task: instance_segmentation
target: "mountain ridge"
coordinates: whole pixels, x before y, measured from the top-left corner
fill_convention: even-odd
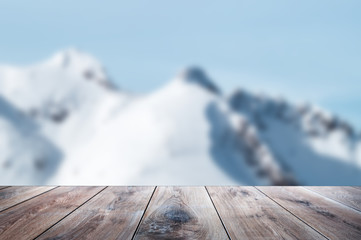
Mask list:
[[[143,96],[134,95],[109,86],[113,86],[100,62],[88,54],[73,49],[57,52],[50,60],[23,68],[0,67],[0,96],[12,105],[38,126],[35,134],[46,140],[59,151],[53,173],[40,181],[44,183],[59,184],[178,184],[200,185],[223,184],[275,185],[313,184],[340,185],[360,184],[361,180],[361,145],[356,133],[350,124],[311,105],[296,105],[284,100],[254,94],[244,89],[240,89],[226,96],[201,68],[192,66],[184,69],[162,88]],[[11,178],[0,177],[0,184],[11,184]],[[19,169],[5,168],[15,176]],[[5,111],[0,104],[0,121]],[[30,179],[22,184],[33,184]]]

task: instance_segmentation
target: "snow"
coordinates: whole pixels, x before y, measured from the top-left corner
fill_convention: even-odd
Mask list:
[[[30,66],[21,68],[17,67],[0,67],[0,94],[19,108],[29,111],[43,111],[45,108],[57,106],[73,109],[78,109],[80,104],[98,101],[99,96],[109,90],[104,87],[98,87],[103,83],[107,81],[106,76],[98,62],[90,57],[86,58],[82,54],[76,55],[75,51],[70,49],[60,53],[55,54],[50,60]],[[92,71],[91,78],[85,73]],[[92,79],[96,79],[95,83]]]
[[[0,185],[24,184],[87,185],[201,185],[239,184],[256,185],[281,184],[340,185],[359,185],[361,181],[361,142],[350,125],[315,105],[298,105],[287,102],[287,100],[249,92],[241,88],[227,97],[201,68],[193,67],[185,69],[167,84],[158,90],[145,95],[129,94],[114,87],[99,61],[89,54],[73,49],[67,49],[57,53],[48,60],[25,67],[0,66]]]
[[[54,173],[61,160],[61,153],[58,148],[37,132],[38,126],[0,96],[0,167],[0,180],[1,184],[21,185],[22,184],[41,184],[47,181]]]
[[[63,164],[53,183],[65,182],[67,185],[77,181],[83,184],[104,184],[118,181],[125,184],[198,184],[210,182],[217,184],[236,183],[231,178],[218,168],[216,164],[210,159],[208,150],[210,142],[208,137],[209,127],[204,112],[209,102],[217,101],[217,97],[197,86],[189,85],[176,79],[168,85],[156,92],[134,102],[115,117],[95,136],[90,144]],[[84,166],[88,167],[86,171],[79,170]],[[75,167],[73,161],[79,162]],[[102,165],[99,164],[99,159],[102,159]],[[83,159],[85,163],[75,159]]]
[[[355,148],[353,147],[357,142],[352,133],[345,123],[339,120],[325,111],[313,106],[309,107],[292,105],[286,102],[268,97],[262,99],[245,91],[238,91],[231,96],[229,101],[235,110],[244,115],[255,125],[261,142],[267,145],[271,152],[274,160],[279,162],[282,167],[284,172],[287,172],[293,176],[299,184],[312,185],[342,185],[357,184],[361,182],[361,169],[355,165]]]

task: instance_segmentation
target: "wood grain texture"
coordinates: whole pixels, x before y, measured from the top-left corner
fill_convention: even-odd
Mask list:
[[[109,187],[103,191],[71,214],[39,237],[38,239],[86,239],[131,239],[141,218],[153,192],[154,187]]]
[[[211,197],[232,240],[233,239],[325,239],[324,237],[308,226],[284,209],[253,187],[207,187]]]
[[[302,187],[256,187],[259,189],[277,202],[285,208],[300,218],[305,222],[326,236],[331,239],[361,239],[361,216],[360,212],[313,192]]]
[[[339,202],[345,205],[353,208],[357,210],[361,211],[361,189],[359,189],[351,187],[344,186],[340,187],[331,187],[327,186],[323,187],[317,187],[314,186],[310,187],[305,187],[324,196]]]
[[[48,187],[44,186],[38,187],[28,187],[22,186],[24,187],[10,187],[0,190],[0,211],[1,211],[17,204],[33,197],[50,190],[56,188],[54,187]]]
[[[105,187],[60,187],[22,203],[0,213],[0,239],[4,240],[7,239],[11,240],[14,239],[20,240],[25,239],[32,239],[40,234],[55,223],[74,210],[83,203],[103,189]]]
[[[215,239],[229,239],[225,231],[214,207],[204,187],[158,187],[153,196],[135,237],[135,239]]]

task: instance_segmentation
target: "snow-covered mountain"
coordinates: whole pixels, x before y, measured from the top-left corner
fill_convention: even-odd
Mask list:
[[[361,184],[361,142],[351,125],[313,106],[291,104],[284,100],[256,94],[240,89],[230,95],[225,94],[200,68],[187,68],[162,88],[146,95],[130,94],[118,89],[112,84],[100,63],[94,57],[73,49],[59,52],[44,62],[24,67],[0,66],[0,184],[132,184],[177,184],[188,185],[247,184],[251,185],[278,184],[348,185]]]

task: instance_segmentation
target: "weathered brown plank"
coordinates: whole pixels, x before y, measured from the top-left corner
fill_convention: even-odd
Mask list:
[[[103,191],[64,219],[39,237],[38,239],[111,239],[131,239],[149,201],[155,187],[109,187]]]
[[[314,186],[310,187],[305,187],[310,190],[318,193],[324,196],[339,202],[355,209],[361,211],[361,189],[359,189],[351,187],[344,186],[340,187],[333,187],[325,186],[319,187]]]
[[[8,186],[0,186],[0,190],[6,188],[10,187]]]
[[[257,187],[263,192],[273,199],[285,208],[300,218],[308,224],[329,238],[334,239],[361,239],[361,216],[360,212],[313,192],[302,187]]]
[[[326,239],[324,237],[311,228],[284,209],[253,187],[207,187],[211,197],[232,240],[233,239]]]
[[[158,187],[153,196],[135,237],[135,239],[229,239],[208,195],[204,187]]]
[[[32,239],[40,234],[86,201],[104,188],[105,187],[60,187],[11,208],[0,213],[0,239],[4,240],[5,239]]]
[[[41,187],[27,187],[23,186],[25,187],[10,187],[0,190],[0,211],[2,211],[8,208],[24,201],[54,188],[56,187],[43,186]]]

